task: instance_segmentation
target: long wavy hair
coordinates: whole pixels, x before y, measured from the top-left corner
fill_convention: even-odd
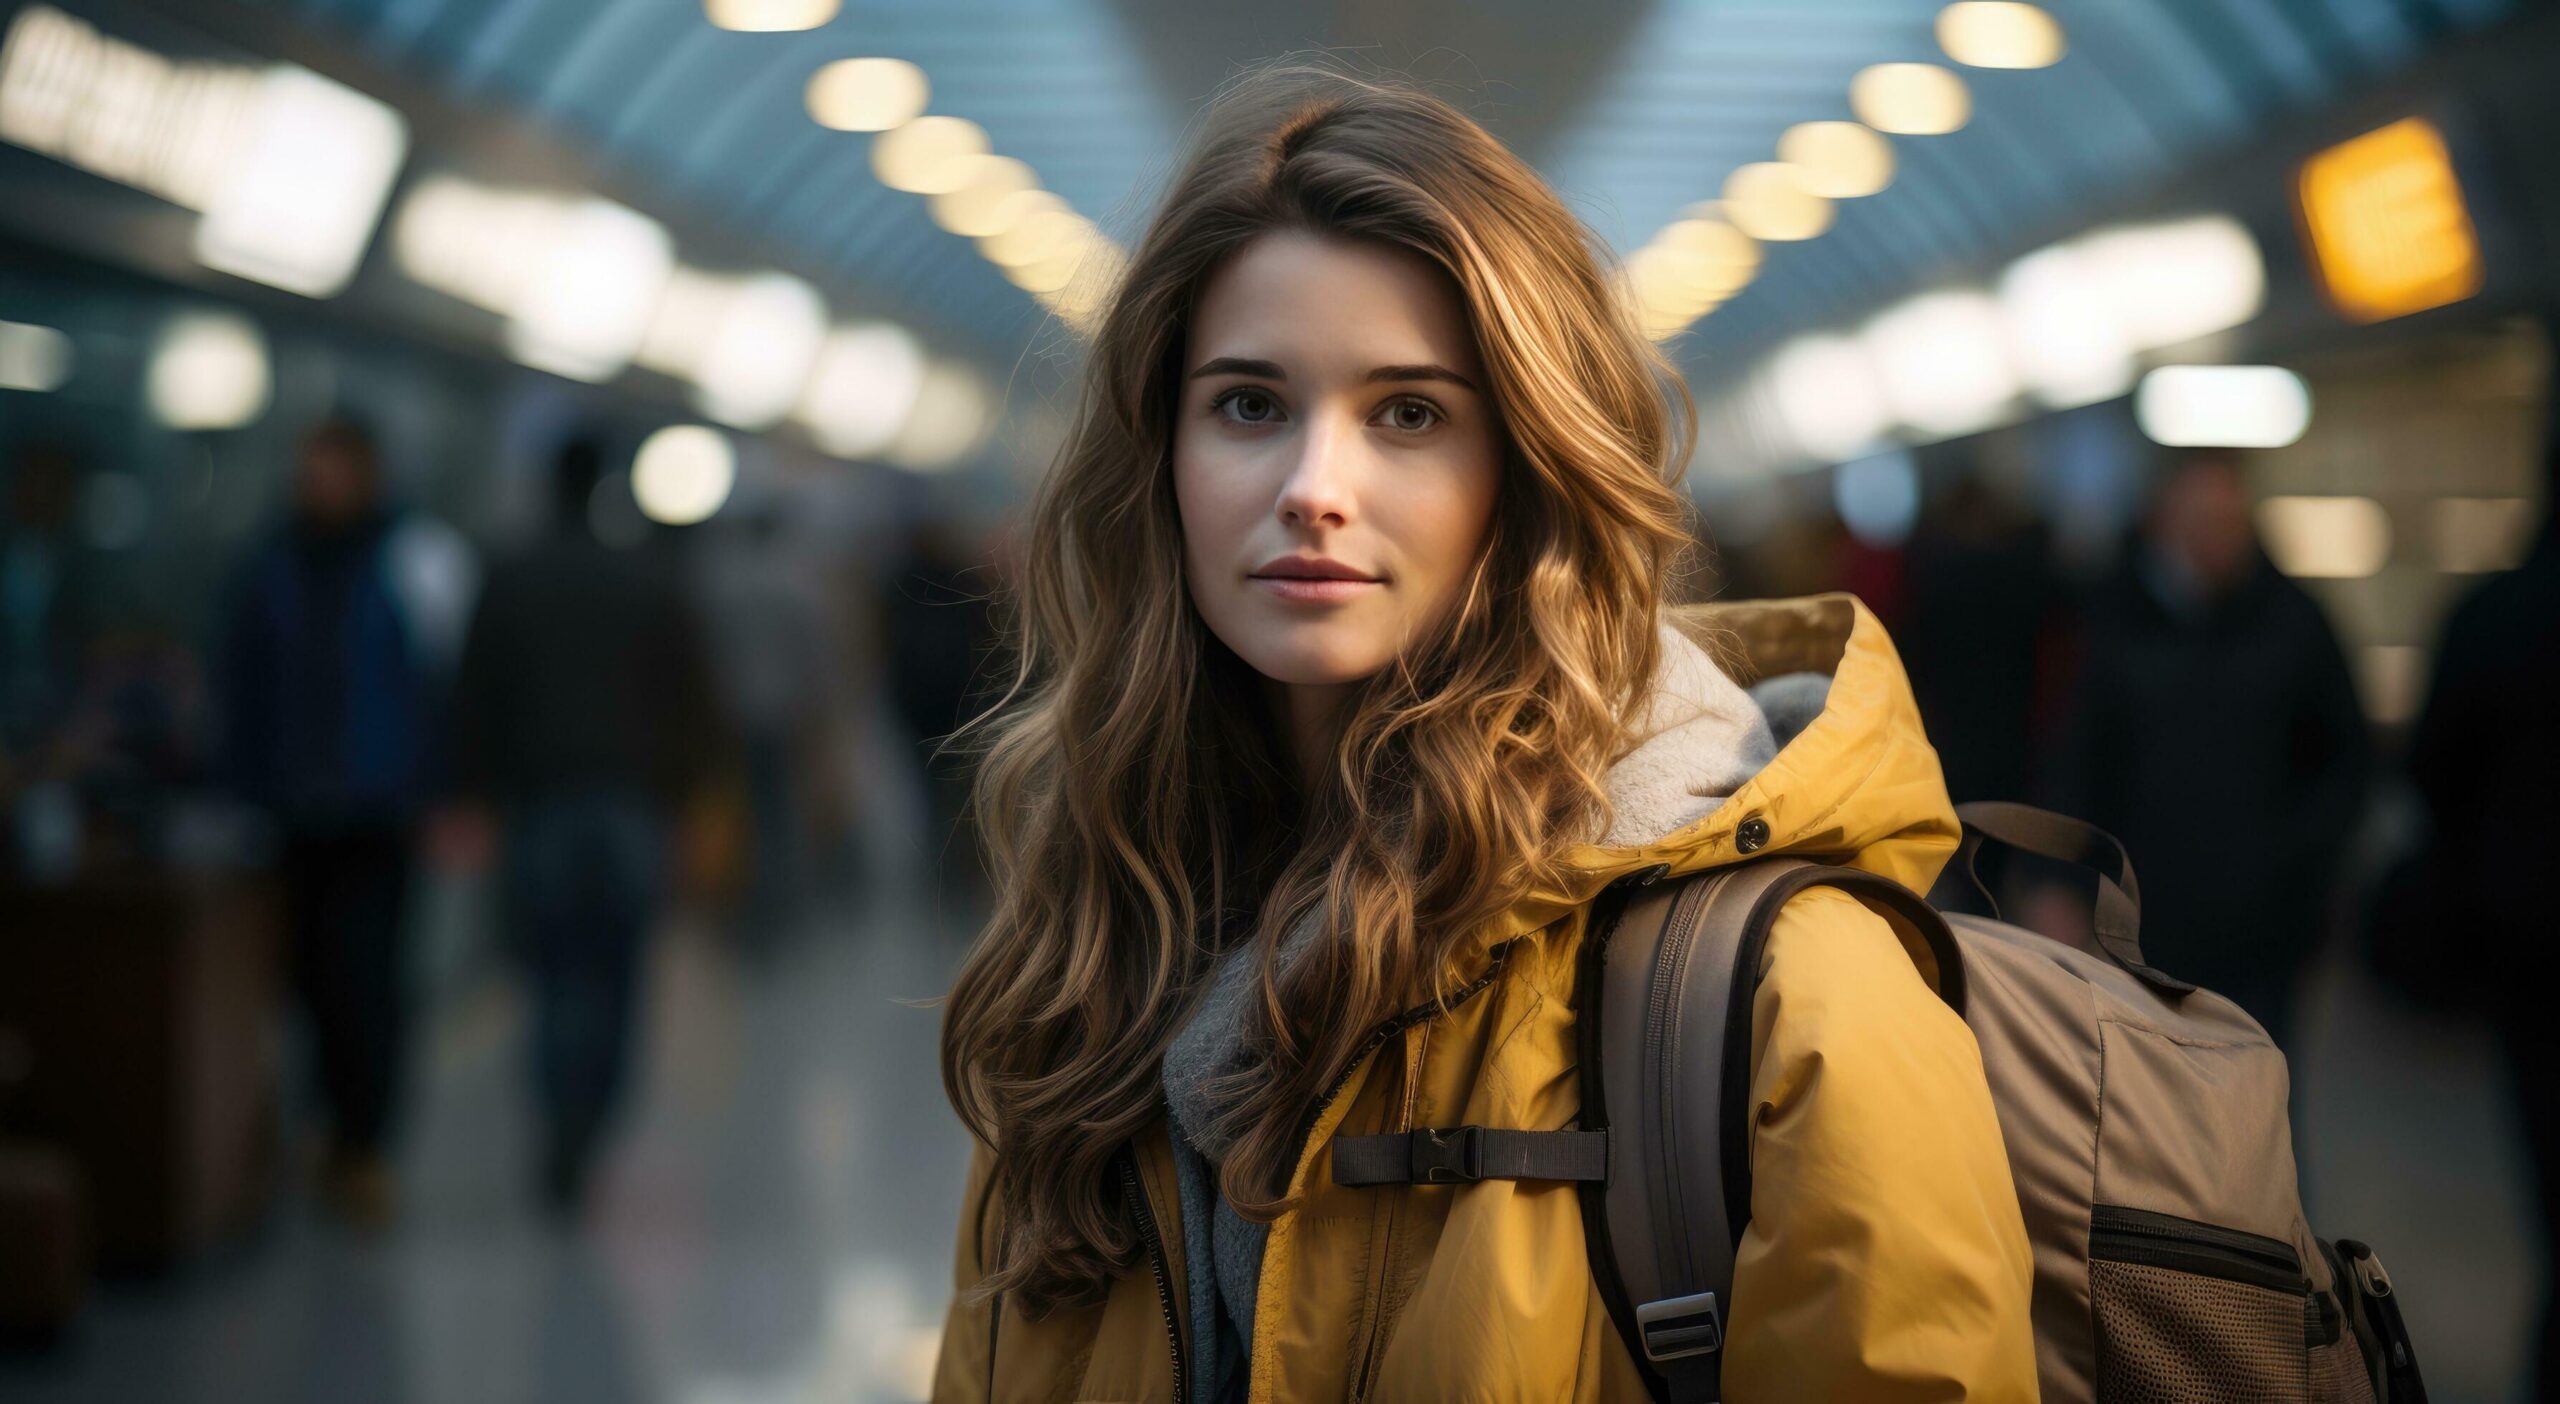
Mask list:
[[[1014,663],[1009,687],[960,734],[977,761],[970,807],[996,887],[995,910],[949,992],[940,1052],[945,1087],[962,1120],[995,1151],[980,1294],[1008,1293],[1029,1315],[1096,1300],[1139,1249],[1111,1162],[1119,1148],[1162,1111],[1161,1058],[1221,952],[1251,941],[1262,981],[1242,1020],[1247,1069],[1216,1087],[1232,1147],[1217,1168],[1221,1191],[1240,1213],[1267,1221],[1283,1211],[1308,1121],[1380,1022],[1459,983],[1451,948],[1537,885],[1560,881],[1563,855],[1609,817],[1602,784],[1656,665],[1658,608],[1690,561],[1691,515],[1677,484],[1697,436],[1694,401],[1625,298],[1617,263],[1535,172],[1459,109],[1411,84],[1293,60],[1246,71],[1212,101],[1162,204],[1103,306],[1070,433],[1037,493],[1017,574],[999,605]],[[1459,289],[1506,434],[1496,507],[1481,557],[1445,622],[1363,683],[1344,709],[1327,781],[1303,786],[1251,670],[1203,624],[1187,590],[1170,454],[1187,327],[1206,279],[1245,244],[1276,229],[1387,243],[1427,256]],[[1282,936],[1301,919],[1322,923],[1303,955],[1275,962]]]

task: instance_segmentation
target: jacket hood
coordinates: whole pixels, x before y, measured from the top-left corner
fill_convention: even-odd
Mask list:
[[[1611,767],[1603,782],[1616,811],[1602,833],[1567,854],[1568,881],[1530,893],[1485,934],[1488,943],[1538,929],[1589,901],[1609,880],[1658,864],[1676,875],[1744,858],[1788,853],[1861,868],[1925,893],[1956,848],[1961,831],[1898,654],[1874,614],[1851,594],[1837,593],[1793,599],[1679,606],[1663,610],[1664,647],[1638,743]],[[1748,854],[1737,849],[1737,830],[1752,819],[1767,824],[1769,833]]]

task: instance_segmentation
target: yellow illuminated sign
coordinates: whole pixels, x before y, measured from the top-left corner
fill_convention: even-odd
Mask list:
[[[2317,153],[2303,164],[2297,182],[2299,209],[2306,237],[2327,294],[2341,314],[2358,322],[2375,322],[2458,301],[2479,291],[2483,275],[2477,238],[2441,131],[2425,120],[2411,116]]]

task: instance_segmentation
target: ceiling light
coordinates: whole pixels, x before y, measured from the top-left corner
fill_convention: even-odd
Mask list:
[[[267,408],[271,390],[270,359],[265,341],[255,324],[236,314],[225,312],[180,313],[166,323],[155,340],[146,371],[146,400],[155,418],[170,429],[211,430],[236,428],[256,420]]]
[[[953,362],[935,362],[928,367],[907,420],[885,451],[886,457],[903,468],[932,473],[954,466],[980,445],[989,426],[991,398],[981,379],[967,366]]]
[[[551,223],[547,245],[526,251],[527,272],[516,289],[506,335],[509,352],[528,365],[575,379],[596,382],[615,376],[632,358],[648,328],[651,313],[673,265],[673,241],[657,222],[610,201],[590,197],[561,208]]]
[[[526,364],[576,379],[599,382],[616,374],[635,356],[675,267],[672,240],[658,223],[613,202],[561,192],[490,187],[452,176],[434,175],[413,184],[392,224],[392,253],[403,272],[425,285],[506,317],[509,353]]]
[[[2312,411],[2308,388],[2294,372],[2276,366],[2168,366],[2153,370],[2142,379],[2135,396],[2136,418],[2144,434],[2158,444],[2175,447],[2277,448],[2297,442],[2307,430]]]
[[[1099,240],[1093,255],[1085,260],[1067,286],[1054,292],[1035,294],[1041,302],[1079,331],[1091,331],[1106,312],[1125,275],[1128,257],[1116,244]]]
[[[1730,297],[1752,279],[1761,260],[1757,242],[1722,220],[1687,218],[1667,226],[1630,260],[1632,275],[1676,304],[1687,304],[1700,311]]]
[[[736,453],[725,434],[703,425],[675,425],[660,429],[643,441],[635,457],[630,487],[639,507],[651,520],[679,527],[701,522],[716,514],[731,493],[736,477]]]
[[[923,112],[929,99],[929,84],[923,71],[913,63],[894,58],[866,57],[831,61],[814,72],[805,89],[805,104],[814,121],[835,130],[871,132],[886,131],[914,119]]]
[[[2159,349],[2228,329],[2254,318],[2264,301],[2265,267],[2255,240],[2239,221],[2227,215],[2209,215],[2158,223],[2105,229],[2073,241],[2100,281],[2131,344],[2141,350]]]
[[[1976,68],[2031,69],[2049,66],[2061,59],[2067,47],[2062,29],[2051,15],[2034,5],[2003,0],[1966,0],[1947,5],[1937,17],[1935,29],[1940,46],[1953,60]]]
[[[839,11],[841,0],[705,0],[705,14],[711,23],[723,29],[754,32],[798,31],[816,28],[833,19]]]
[[[1042,262],[1090,241],[1097,234],[1090,222],[1060,201],[1054,206],[1034,208],[1011,226],[978,242],[981,252],[990,260],[1008,268]]]
[[[1881,313],[1865,330],[1862,338],[1879,371],[1889,404],[1900,421],[1926,433],[1951,436],[1974,432],[1996,422],[2020,388],[2016,371],[2009,359],[1998,304],[1984,292],[1950,291],[1916,296]]]
[[[826,452],[846,459],[875,457],[894,439],[912,411],[924,379],[925,357],[914,337],[896,324],[876,322],[838,328],[823,341],[797,413]]]
[[[1012,157],[981,155],[968,164],[959,188],[929,197],[929,207],[933,218],[944,230],[963,237],[980,238],[1003,232],[1035,208],[1013,197],[1038,189],[1037,175],[1029,165]]]
[[[885,185],[911,193],[931,195],[958,189],[968,177],[973,158],[986,154],[991,147],[986,133],[978,125],[963,118],[944,115],[922,116],[880,134],[872,143],[872,170]]]
[[[1782,135],[1777,146],[1778,159],[1797,169],[1800,184],[1808,191],[1832,199],[1858,198],[1883,190],[1893,178],[1895,166],[1891,144],[1871,127],[1849,121],[1817,121],[1797,124]]]
[[[826,330],[826,308],[818,293],[803,281],[776,272],[747,277],[735,285],[709,335],[699,346],[690,372],[697,388],[696,404],[705,415],[737,427],[760,430],[783,418],[797,402]]]
[[[1868,351],[1852,339],[1836,336],[1805,336],[1786,345],[1771,362],[1769,388],[1785,429],[1807,456],[1828,463],[1840,463],[1873,449],[1890,428],[1891,412]]]
[[[209,267],[308,296],[332,296],[348,283],[369,243],[408,145],[407,123],[392,108],[362,93],[292,65],[274,65],[262,72],[250,120],[215,185],[194,236],[195,255]]]
[[[2005,271],[1998,284],[1999,305],[2021,376],[2040,403],[2051,409],[2070,408],[2122,395],[2135,383],[2136,356],[2100,268],[2076,246],[2066,243],[2028,254]]]
[[[1828,229],[1833,219],[1832,201],[1807,189],[1795,168],[1777,161],[1744,165],[1730,174],[1723,189],[1724,209],[1733,226],[1752,238],[1764,241],[1809,240]]]
[[[1960,76],[1940,66],[1923,63],[1883,63],[1864,69],[1851,81],[1850,103],[1857,118],[1879,131],[1907,135],[1941,135],[1960,129],[1969,120],[1971,105],[1970,93]]]
[[[1756,242],[1725,220],[1703,214],[1688,214],[1668,225],[1656,235],[1654,243],[1679,251],[1709,272],[1708,282],[1722,291],[1731,292],[1747,283],[1760,265],[1762,255]]]

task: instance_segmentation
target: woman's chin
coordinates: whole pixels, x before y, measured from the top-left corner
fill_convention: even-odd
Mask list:
[[[1258,640],[1259,646],[1238,652],[1261,674],[1280,684],[1309,687],[1335,686],[1356,682],[1372,675],[1387,662],[1389,650],[1374,646],[1365,629],[1352,638],[1331,638],[1324,635],[1341,635],[1351,631],[1304,626],[1287,632],[1295,637]]]

